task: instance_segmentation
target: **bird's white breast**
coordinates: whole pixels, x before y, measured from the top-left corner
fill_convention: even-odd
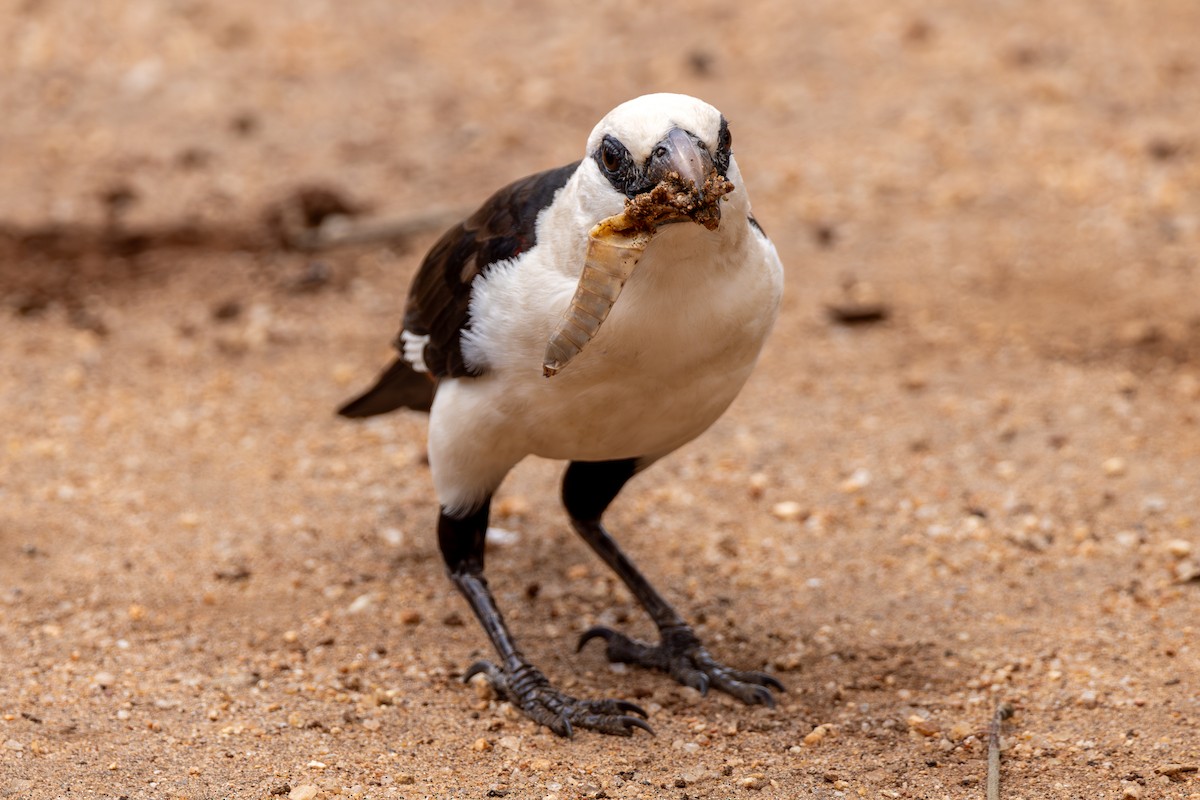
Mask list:
[[[737,247],[711,249],[700,238],[715,235],[697,227],[678,225],[664,228],[654,240],[597,336],[570,365],[554,378],[542,377],[541,362],[551,331],[568,305],[575,288],[575,278],[531,253],[527,261],[494,268],[475,288],[466,356],[487,368],[489,376],[471,381],[474,394],[484,395],[506,421],[510,436],[522,438],[530,454],[559,459],[600,460],[664,454],[701,433],[723,412],[743,385],[774,319],[780,292],[778,263],[768,242],[751,234]]]

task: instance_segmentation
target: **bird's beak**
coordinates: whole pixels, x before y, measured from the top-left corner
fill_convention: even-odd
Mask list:
[[[707,151],[698,147],[692,136],[682,129],[675,127],[653,148],[646,175],[654,184],[658,184],[672,172],[676,173],[685,181],[694,185],[698,194],[702,195],[705,182],[713,167],[712,157]]]

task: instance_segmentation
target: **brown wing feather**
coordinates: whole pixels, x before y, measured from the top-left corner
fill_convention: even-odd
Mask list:
[[[479,374],[464,363],[461,348],[461,333],[469,327],[469,307],[472,283],[489,265],[518,255],[536,244],[536,221],[538,213],[548,205],[578,167],[579,161],[566,166],[532,175],[506,186],[491,197],[467,220],[448,231],[427,254],[411,286],[403,321],[403,330],[430,337],[424,352],[424,360],[431,374],[437,378],[474,376]]]

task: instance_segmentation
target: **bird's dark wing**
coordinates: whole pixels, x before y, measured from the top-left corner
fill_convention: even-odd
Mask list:
[[[461,334],[469,325],[469,306],[472,282],[492,264],[516,256],[536,245],[536,222],[539,212],[551,203],[555,195],[580,165],[576,163],[532,175],[507,186],[493,195],[468,219],[445,234],[427,254],[412,284],[403,321],[403,329],[413,334],[430,336],[424,352],[424,361],[431,375],[437,378],[475,376],[479,373],[464,363],[461,347]]]
[[[470,326],[469,305],[473,281],[492,264],[514,257],[536,245],[536,218],[577,169],[579,162],[532,175],[496,191],[471,217],[445,233],[426,255],[411,286],[401,330],[429,338],[422,354],[428,373],[419,372],[402,356],[392,363],[366,392],[345,404],[337,412],[343,416],[357,418],[385,413],[403,407],[427,411],[431,406],[438,378],[475,376],[479,374],[464,363],[461,347],[461,333]],[[403,352],[402,342],[398,339],[395,346]]]

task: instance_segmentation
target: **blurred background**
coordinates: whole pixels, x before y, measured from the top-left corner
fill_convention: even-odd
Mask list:
[[[7,0],[4,16],[0,220],[12,233],[51,226],[191,226],[216,230],[257,225],[264,207],[306,183],[324,185],[377,214],[394,215],[432,207],[466,208],[512,178],[578,158],[589,127],[609,108],[637,94],[667,89],[699,95],[730,117],[759,213],[795,265],[813,249],[856,250],[851,268],[978,284],[985,299],[1026,278],[1061,303],[1079,291],[1089,298],[1187,271],[1196,240],[1197,136],[1191,112],[1200,101],[1193,41],[1198,13],[1190,2],[1067,2],[1045,8],[1034,2],[845,4],[597,2],[565,13],[553,3],[411,3],[400,14],[392,3],[267,2],[250,7],[217,1],[74,3]],[[849,268],[837,258],[822,257],[803,271]]]
[[[1194,656],[1200,476],[1200,5],[1192,0],[686,2],[424,2],[289,0],[0,0],[0,652],[0,777],[25,792],[47,785],[142,796],[268,796],[285,783],[378,796],[530,784],[529,797],[589,786],[623,797],[641,782],[718,795],[732,780],[888,796],[952,796],[981,779],[978,731],[1001,695],[1020,705],[1005,775],[1031,797],[1164,796],[1181,787],[1156,767],[1199,760]],[[514,472],[494,508],[511,544],[490,555],[490,578],[526,650],[554,679],[583,696],[630,696],[652,708],[660,737],[633,753],[588,736],[566,744],[546,737],[454,680],[485,646],[437,560],[421,414],[350,424],[331,414],[386,363],[410,277],[439,232],[509,180],[579,159],[590,128],[617,103],[651,90],[694,93],[725,112],[756,216],[777,245],[788,274],[783,315],[750,386],[713,432],[648,472],[611,512],[614,533],[731,663],[775,670],[792,690],[775,713],[690,697],[655,675],[609,673],[597,651],[572,656],[563,645],[589,624],[642,623],[629,598],[564,529],[554,489],[560,466],[532,459]],[[800,746],[816,726],[829,724],[834,745]]]

